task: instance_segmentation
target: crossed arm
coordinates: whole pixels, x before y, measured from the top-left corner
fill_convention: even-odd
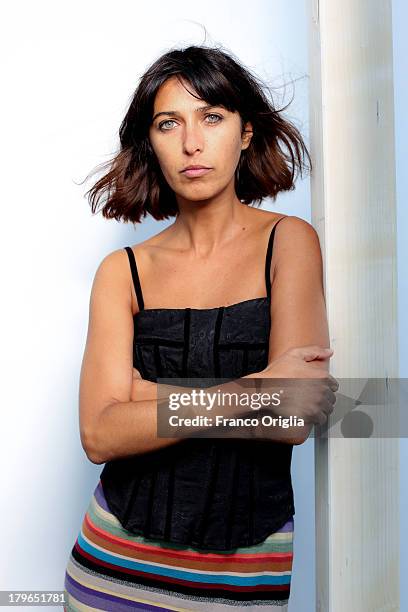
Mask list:
[[[97,269],[91,293],[88,332],[80,376],[79,404],[81,441],[88,458],[94,463],[100,464],[113,459],[146,452],[180,442],[183,438],[157,438],[157,384],[140,379],[140,375],[133,367],[133,318],[131,304],[131,287],[126,255],[121,248],[106,256]],[[276,229],[271,269],[272,294],[271,299],[271,329],[269,347],[269,376],[273,377],[273,364],[287,349],[309,345],[330,346],[323,290],[322,258],[317,234],[311,225],[298,217],[286,217]],[[307,432],[300,437],[286,438],[289,443],[302,443],[307,437]],[[249,375],[243,378],[265,377],[265,371]],[[322,362],[310,361],[310,367],[322,368]],[[324,365],[328,369],[328,358]]]

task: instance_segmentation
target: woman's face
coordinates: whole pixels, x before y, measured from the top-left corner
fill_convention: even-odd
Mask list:
[[[176,195],[186,200],[196,201],[209,199],[228,188],[234,190],[234,175],[242,150],[249,146],[252,133],[252,125],[248,122],[244,128],[249,131],[241,135],[241,120],[238,112],[233,113],[220,106],[204,108],[208,103],[191,95],[175,77],[170,77],[159,89],[155,98],[152,123],[149,130],[150,143],[156,155],[165,179]],[[191,165],[204,166],[211,169],[201,174],[184,172],[184,168]],[[186,87],[191,90],[191,86],[186,83]]]

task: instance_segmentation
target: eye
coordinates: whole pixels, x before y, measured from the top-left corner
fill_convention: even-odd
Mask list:
[[[158,128],[163,131],[169,131],[165,128],[164,130],[162,126],[168,123],[173,123],[171,122],[175,123],[174,122],[173,120],[166,120],[162,122],[158,125]]]
[[[222,120],[222,117],[220,115],[212,113],[213,114],[209,114],[205,116],[208,117],[215,117],[219,119],[220,121],[216,121],[216,122],[211,121],[210,123],[218,123]]]
[[[159,130],[164,131],[170,131],[171,128],[164,128],[163,126],[166,124],[171,123],[175,123],[175,121],[173,120],[166,120],[159,123],[158,128]],[[205,118],[212,117],[218,118],[217,119],[217,121],[210,121],[211,124],[218,123],[222,121],[223,117],[219,115],[214,113],[210,113],[205,116]]]

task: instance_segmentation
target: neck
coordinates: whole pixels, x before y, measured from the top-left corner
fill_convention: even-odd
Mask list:
[[[244,204],[235,195],[231,198],[220,198],[210,201],[189,201],[185,200],[179,203],[179,213],[173,225],[174,231],[181,248],[187,250],[200,251],[201,254],[209,254],[214,250],[229,242],[247,224],[248,206]]]

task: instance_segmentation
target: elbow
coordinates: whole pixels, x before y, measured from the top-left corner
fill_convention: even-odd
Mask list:
[[[93,464],[100,465],[105,463],[107,461],[104,459],[99,455],[95,453],[87,453],[87,457]]]
[[[105,463],[106,461],[101,452],[100,447],[97,443],[96,437],[94,432],[85,431],[81,431],[81,443],[84,451],[88,459],[93,463],[99,465]]]
[[[300,437],[294,438],[291,442],[291,444],[296,445],[300,445],[304,443],[308,438],[308,436],[306,437]]]
[[[310,426],[306,426],[302,427],[300,431],[296,431],[295,435],[289,439],[287,440],[289,444],[296,445],[300,445],[306,442],[309,438],[312,427],[312,425],[308,425]]]
[[[312,429],[312,425],[307,425],[309,426],[302,427],[300,432],[299,430],[291,443],[297,446],[301,444],[303,444],[309,439],[310,433]]]
[[[298,435],[294,437],[286,437],[282,439],[279,440],[279,441],[289,445],[300,445],[304,443],[307,439],[307,438]]]

